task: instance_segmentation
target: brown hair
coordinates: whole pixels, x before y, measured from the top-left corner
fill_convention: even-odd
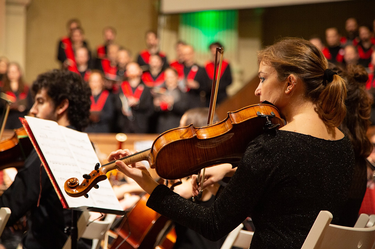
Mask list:
[[[316,111],[327,127],[332,128],[340,125],[346,114],[345,100],[346,96],[346,90],[345,81],[338,75],[334,75],[331,83],[326,83],[324,77],[324,73],[328,66],[328,62],[320,50],[316,48],[313,44],[306,40],[298,38],[288,38],[278,42],[271,46],[263,50],[258,53],[258,64],[263,62],[275,68],[278,74],[279,80],[283,81],[291,74],[293,74],[304,82],[306,90],[305,96],[313,102],[316,106]]]
[[[352,143],[356,157],[362,157],[367,158],[372,151],[372,145],[366,134],[367,130],[370,125],[370,120],[372,100],[365,88],[366,83],[368,79],[368,75],[365,68],[359,65],[348,65],[346,71],[330,63],[330,67],[342,77],[346,79],[347,95],[345,102],[347,109],[347,114],[339,128],[342,130]]]
[[[194,127],[200,127],[207,126],[207,124],[209,109],[207,108],[201,107],[203,108],[196,108],[190,109],[183,114],[186,116],[186,123],[183,125],[188,125],[193,124]],[[216,123],[218,120],[218,118],[216,114],[215,114],[213,119],[213,123]]]
[[[10,85],[10,81],[8,77],[8,73],[10,66],[15,65],[19,71],[20,73],[20,77],[18,80],[18,88],[17,92],[20,93],[22,93],[25,89],[25,85],[26,85],[23,79],[22,72],[20,65],[16,62],[12,62],[8,64],[8,70],[6,74],[4,75],[3,82],[3,92],[12,91]]]

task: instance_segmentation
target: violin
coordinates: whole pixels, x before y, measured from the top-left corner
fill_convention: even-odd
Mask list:
[[[245,107],[233,112],[228,112],[227,118],[216,124],[202,127],[195,127],[191,125],[184,127],[171,129],[159,135],[153,143],[151,148],[120,159],[126,164],[130,164],[145,160],[149,162],[151,168],[154,168],[159,176],[165,179],[179,179],[197,173],[201,168],[223,163],[230,163],[235,165],[239,163],[244,153],[249,142],[265,130],[283,126],[285,122],[281,117],[278,110],[274,105],[265,102]],[[106,174],[107,172],[117,168],[115,161],[113,161],[100,167],[99,163],[91,173],[83,175],[84,181],[80,184],[78,178],[71,178],[66,181],[64,188],[67,194],[73,197],[86,196],[92,187],[98,187],[97,183],[103,180],[107,179]]]
[[[0,170],[11,167],[20,168],[24,166],[24,161],[31,152],[33,148],[32,144],[24,128],[22,126],[21,128],[14,130],[14,134],[10,138],[0,141]]]

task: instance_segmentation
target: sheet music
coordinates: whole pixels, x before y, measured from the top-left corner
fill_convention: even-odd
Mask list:
[[[89,198],[82,197],[69,197],[64,190],[64,185],[66,180],[72,177],[77,177],[81,183],[83,179],[81,175],[90,173],[94,168],[95,164],[99,162],[96,154],[87,134],[70,129],[59,125],[55,122],[26,116],[26,119],[41,150],[56,181],[61,192],[70,208],[89,207],[95,207],[105,209],[123,210],[118,201],[108,180],[105,180],[98,183],[100,189],[93,189],[88,192]]]

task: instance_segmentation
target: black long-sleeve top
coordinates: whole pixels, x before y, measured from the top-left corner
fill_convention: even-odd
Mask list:
[[[302,134],[286,131],[273,130],[260,135],[250,143],[236,172],[226,187],[211,207],[204,207],[188,201],[161,185],[154,190],[149,199],[147,205],[151,208],[183,225],[195,230],[210,239],[216,240],[227,234],[247,217],[251,217],[255,226],[255,233],[251,243],[251,248],[300,248],[320,210],[328,210],[333,213],[333,223],[340,224],[342,219],[355,164],[354,155],[350,142],[346,137],[336,141],[329,141]]]

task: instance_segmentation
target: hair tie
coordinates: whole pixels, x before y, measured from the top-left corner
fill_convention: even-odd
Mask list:
[[[332,82],[333,80],[333,76],[337,74],[337,73],[330,69],[326,69],[324,72],[323,81],[323,85],[325,85],[326,87],[327,84]]]

